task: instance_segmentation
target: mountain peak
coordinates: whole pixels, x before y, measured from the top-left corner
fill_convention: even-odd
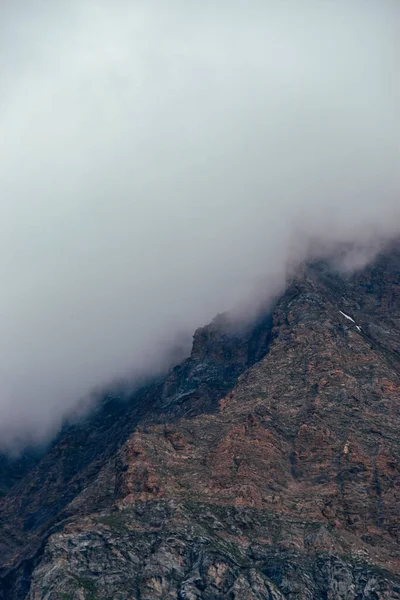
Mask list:
[[[269,311],[252,324],[236,328],[228,315],[220,315],[209,325],[195,331],[191,355],[161,380],[138,391],[125,403],[116,404],[73,428],[67,428],[40,461],[26,472],[2,500],[2,600],[129,599],[245,599],[400,599],[399,503],[397,491],[400,483],[399,444],[400,354],[400,255],[395,249],[360,271],[343,274],[322,263],[309,265],[293,278]]]

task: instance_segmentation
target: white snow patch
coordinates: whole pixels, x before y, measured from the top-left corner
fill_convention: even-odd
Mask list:
[[[355,323],[354,319],[348,315],[341,311],[339,311],[344,317],[354,323]]]
[[[361,327],[357,325],[356,326],[357,330],[360,331],[361,331]]]

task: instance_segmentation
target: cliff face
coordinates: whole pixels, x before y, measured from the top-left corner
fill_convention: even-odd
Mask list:
[[[400,253],[396,249],[379,257],[373,265],[351,276],[341,276],[320,263],[306,267],[276,303],[271,313],[247,330],[237,331],[222,316],[195,334],[192,355],[161,381],[144,388],[123,402],[108,397],[97,412],[81,424],[65,428],[46,454],[2,485],[12,487],[1,503],[0,551],[3,600],[56,600],[255,599],[320,600],[400,599],[400,465],[399,461],[400,389]]]

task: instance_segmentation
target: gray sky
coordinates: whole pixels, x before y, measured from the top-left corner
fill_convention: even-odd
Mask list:
[[[253,301],[260,288],[270,295],[283,280],[287,263],[306,257],[318,240],[328,247],[348,240],[367,245],[400,233],[399,166],[399,71],[400,8],[398,0],[222,0],[216,1],[172,0],[84,0],[74,1],[15,0],[0,7],[0,268],[2,291],[0,298],[0,446],[12,446],[25,436],[39,440],[56,429],[64,412],[93,387],[130,372],[143,373],[163,365],[176,336],[191,331],[224,310]]]

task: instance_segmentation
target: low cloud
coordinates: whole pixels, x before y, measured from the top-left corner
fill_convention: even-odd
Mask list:
[[[217,2],[97,0],[30,2],[22,0],[0,8],[0,270],[2,282],[0,301],[0,445],[6,449],[30,440],[41,441],[57,429],[64,414],[91,389],[116,378],[152,373],[167,366],[171,346],[220,312],[272,294],[283,284],[287,267],[317,252],[350,242],[364,250],[356,256],[356,267],[369,257],[367,250],[400,233],[399,170],[399,51],[400,7],[397,0],[374,3],[363,0],[266,0]]]

